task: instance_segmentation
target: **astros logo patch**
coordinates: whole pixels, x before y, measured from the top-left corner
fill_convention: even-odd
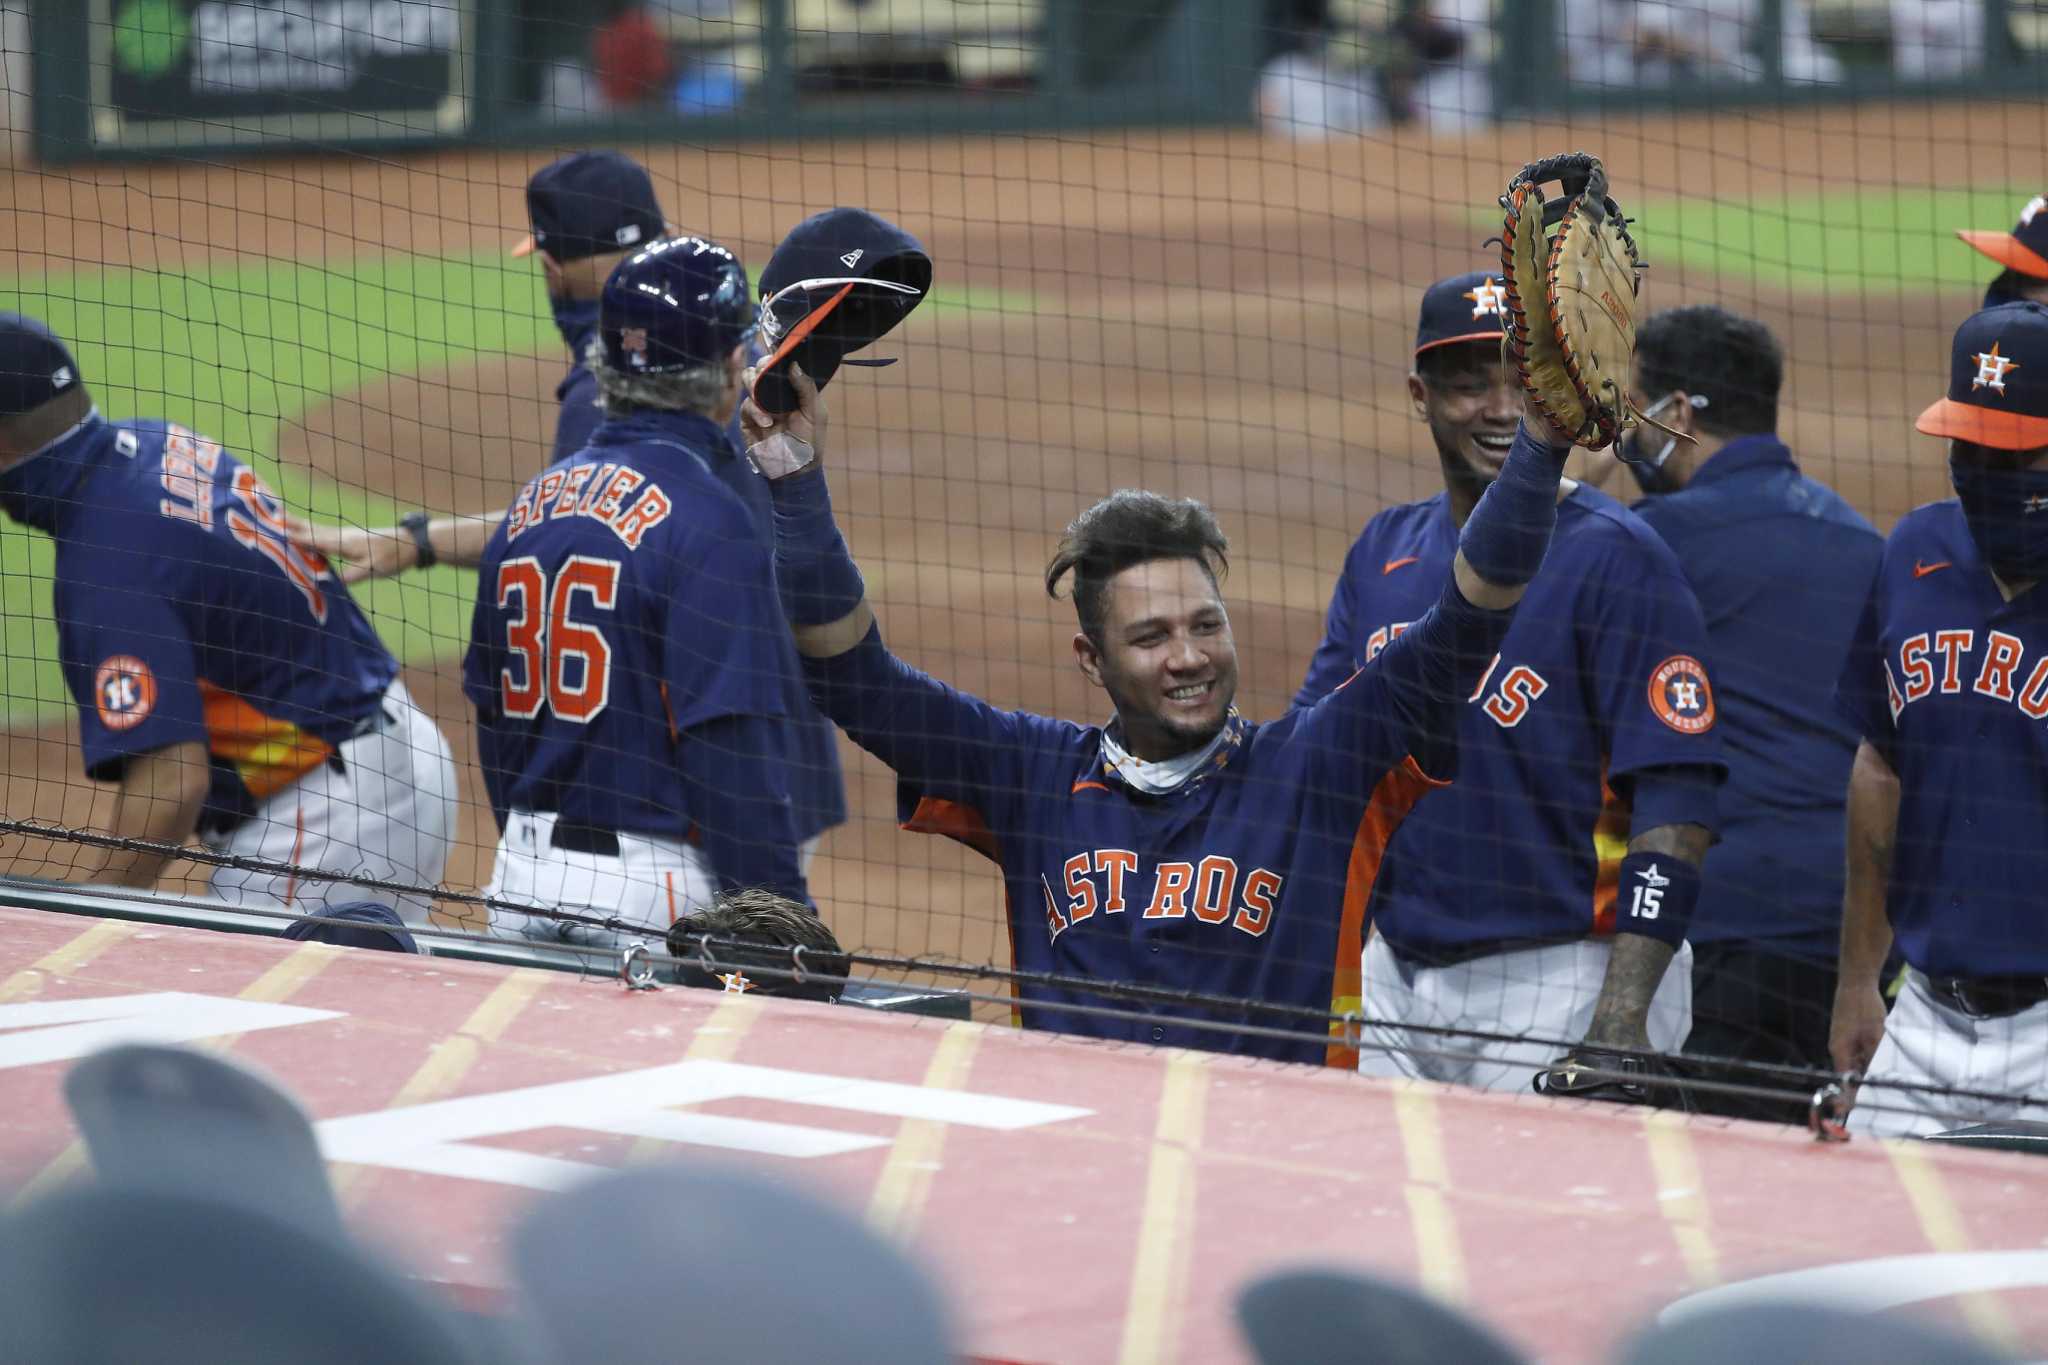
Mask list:
[[[2005,378],[2011,371],[2021,368],[2016,362],[1999,354],[1998,343],[1994,343],[1989,352],[1976,354],[1978,369],[1971,386],[1973,391],[1980,387],[1988,387],[2002,394],[2005,389]]]
[[[1715,719],[1715,708],[1706,670],[1695,658],[1680,654],[1667,659],[1654,670],[1648,686],[1648,699],[1653,712],[1670,728],[1684,734],[1703,733],[1712,727]]]
[[[1472,318],[1476,319],[1487,316],[1503,316],[1507,296],[1505,288],[1488,276],[1474,289],[1462,295],[1473,302]]]
[[[156,685],[152,672],[144,662],[132,656],[115,655],[100,664],[95,676],[94,689],[97,712],[102,725],[110,731],[126,731],[143,722],[151,713],[156,697]]]

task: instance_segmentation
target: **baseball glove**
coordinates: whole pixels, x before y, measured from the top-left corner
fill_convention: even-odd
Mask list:
[[[1643,264],[1621,209],[1610,196],[1603,164],[1590,154],[1572,153],[1529,164],[1513,178],[1499,201],[1505,213],[1501,238],[1508,316],[1504,346],[1526,392],[1558,430],[1588,449],[1603,449],[1642,418],[1627,398],[1635,336],[1635,310]],[[1559,181],[1564,195],[1545,201],[1543,186]]]
[[[1582,1047],[1573,1049],[1533,1078],[1533,1088],[1539,1093],[1559,1097],[1587,1099],[1695,1112],[1696,1106],[1679,1067],[1671,1059],[1653,1055]]]
[[[708,908],[688,914],[669,927],[666,937],[667,952],[678,961],[677,978],[680,984],[725,991],[821,1001],[836,1000],[850,971],[851,961],[828,926],[810,908],[767,891],[752,889],[720,894]]]

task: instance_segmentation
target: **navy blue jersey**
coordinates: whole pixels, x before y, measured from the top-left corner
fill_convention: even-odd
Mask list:
[[[1958,502],[1951,500],[1920,507],[1899,521],[1888,542],[1840,682],[1837,699],[1856,730],[1887,758],[1900,780],[1900,798],[1887,910],[1900,953],[1919,970],[1935,976],[2048,975],[2048,937],[2042,899],[2048,884],[2048,838],[2043,837],[2042,812],[2048,809],[2048,592],[2037,586],[2008,603],[1977,552]]]
[[[1365,914],[1387,839],[1432,779],[1409,757],[1410,737],[1430,728],[1415,648],[1393,650],[1319,705],[1268,724],[1248,724],[1232,713],[1224,741],[1202,771],[1169,795],[1149,795],[1126,784],[1102,753],[1102,729],[995,707],[940,683],[886,653],[876,632],[843,656],[803,661],[819,704],[859,745],[896,771],[905,828],[954,836],[1000,865],[1005,883],[1012,958],[1016,968],[1267,1002],[1338,1014],[1358,1009]],[[1075,1012],[1114,1003],[1088,991],[1031,983],[1018,986],[1021,1020],[1028,1027],[1355,1067],[1357,1054],[1340,1046],[1197,1027],[1189,1019],[1303,1029],[1304,1020],[1178,1005],[1143,1006],[1146,1022]]]
[[[52,533],[56,549],[53,601],[62,670],[77,707],[85,769],[96,780],[118,779],[128,758],[189,741],[206,744],[215,771],[200,827],[226,829],[252,813],[255,805],[321,765],[376,717],[398,666],[323,558],[297,549],[286,539],[283,508],[252,470],[211,440],[162,421],[107,422],[95,416],[63,442],[0,478],[10,515]]]
[[[1719,840],[1706,857],[1700,899],[1689,937],[1695,942],[1773,940],[1778,948],[1831,962],[1837,951],[1843,887],[1844,796],[1857,738],[1833,704],[1836,683],[1882,551],[1882,536],[1833,491],[1801,474],[1785,445],[1771,435],[1732,440],[1699,468],[1681,492],[1645,500],[1633,509],[1673,548],[1705,616],[1728,780],[1721,790]]]
[[[791,752],[790,785],[799,839],[808,839],[844,822],[847,814],[837,743],[832,727],[803,696],[787,733]],[[559,410],[551,463],[559,463],[587,446],[601,419],[596,378],[582,361],[583,350],[597,330],[597,305],[556,306],[555,317],[570,351],[571,367],[556,390]],[[710,470],[745,502],[764,546],[772,550],[772,516],[767,485],[743,457],[744,440],[736,410],[724,444],[709,443],[699,451]]]
[[[694,728],[725,717],[789,717],[801,697],[794,650],[774,587],[771,556],[744,505],[711,473],[699,451],[725,443],[724,433],[707,419],[681,413],[607,420],[585,449],[527,482],[483,552],[464,690],[478,712],[480,762],[498,818],[510,809],[557,813],[567,824],[682,839],[694,820],[680,775]]]
[[[1422,800],[1394,838],[1371,907],[1374,928],[1410,954],[1457,953],[1500,943],[1566,939],[1613,931],[1616,878],[1629,836],[1628,779],[1644,770],[1675,765],[1719,766],[1715,703],[1705,664],[1705,633],[1698,607],[1671,551],[1618,502],[1582,485],[1563,500],[1548,554],[1519,607],[1493,667],[1460,711],[1458,782]],[[1432,604],[1457,552],[1457,530],[1442,494],[1376,514],[1353,545],[1332,598],[1325,631],[1296,704],[1314,704],[1355,667],[1369,663]]]

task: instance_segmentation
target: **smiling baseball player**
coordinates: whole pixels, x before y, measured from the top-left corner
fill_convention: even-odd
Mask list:
[[[1355,1007],[1364,916],[1387,837],[1418,797],[1451,771],[1456,749],[1455,707],[1483,675],[1556,523],[1558,476],[1568,448],[1520,433],[1415,626],[1319,705],[1261,725],[1236,713],[1237,656],[1219,586],[1226,544],[1211,514],[1198,503],[1124,490],[1087,509],[1069,528],[1045,578],[1050,592],[1072,577],[1077,667],[1110,697],[1115,717],[1101,727],[999,709],[924,675],[885,649],[859,575],[835,526],[817,455],[824,413],[809,379],[792,370],[801,406],[779,419],[745,406],[753,457],[774,482],[778,577],[814,699],[857,743],[895,770],[906,827],[954,836],[998,863],[1004,875],[1015,966],[1104,982],[1167,986],[1339,1015]],[[1018,986],[1026,1026],[1286,1059],[1356,1065],[1338,1027],[1329,1041],[1248,1031],[1247,1024],[1276,1022],[1252,1009],[1149,1004],[1112,1015],[1088,1012],[1107,1002],[1088,988],[1032,982]]]
[[[213,441],[163,421],[108,422],[93,406],[74,359],[47,327],[20,315],[0,314],[0,499],[12,519],[50,534],[57,547],[53,604],[65,679],[76,701],[87,776],[119,783],[113,833],[177,845],[196,833],[217,852],[430,887],[441,879],[454,824],[456,779],[447,742],[398,681],[398,666],[323,559],[297,551],[285,537],[281,505],[251,470]],[[213,872],[212,892],[237,904],[311,910],[328,900],[384,899],[415,924],[427,919],[428,899],[226,865]],[[167,860],[157,853],[115,853],[97,878],[139,888],[153,885]]]
[[[1377,933],[1365,951],[1364,992],[1368,1025],[1362,1070],[1518,1090],[1557,1052],[1551,1043],[1416,1036],[1402,1025],[1449,1027],[1613,1048],[1677,1050],[1690,1026],[1690,954],[1682,938],[1715,818],[1715,789],[1722,775],[1701,613],[1672,553],[1633,515],[1605,494],[1566,482],[1552,544],[1491,666],[1458,710],[1460,769],[1455,786],[1425,795],[1391,841],[1369,911]],[[1501,353],[1504,292],[1496,274],[1474,273],[1439,281],[1423,293],[1409,393],[1435,444],[1445,492],[1374,516],[1350,550],[1297,705],[1311,707],[1387,649],[1430,608],[1476,506],[1500,472],[1515,435],[1522,394]]]

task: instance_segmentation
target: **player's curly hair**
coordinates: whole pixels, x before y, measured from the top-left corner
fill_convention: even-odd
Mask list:
[[[716,411],[724,398],[730,379],[722,363],[677,372],[641,375],[617,371],[605,363],[602,340],[594,337],[586,348],[585,364],[597,380],[599,391],[598,405],[608,416],[619,416],[636,409],[689,412],[708,415]]]
[[[1073,574],[1072,595],[1081,629],[1099,645],[1102,641],[1109,581],[1128,567],[1161,559],[1192,559],[1201,565],[1213,584],[1220,584],[1228,569],[1227,540],[1209,508],[1194,499],[1171,499],[1146,490],[1122,489],[1083,511],[1067,528],[1044,576],[1047,594],[1057,600],[1062,579]]]
[[[1694,420],[1705,430],[1721,437],[1775,432],[1784,370],[1783,350],[1765,324],[1712,305],[1686,305],[1654,313],[1638,326],[1634,362],[1650,402],[1678,389],[1709,400]]]
[[[703,960],[708,957],[713,965],[742,973],[757,972],[753,985],[761,994],[814,999],[835,999],[851,969],[850,959],[826,923],[807,906],[760,887],[720,892],[709,907],[690,913],[670,927],[665,938],[669,954],[684,964],[678,978],[685,984],[717,987],[723,980],[703,970]],[[804,949],[800,961],[789,953],[792,946]],[[799,966],[806,979],[800,982],[793,977]]]

